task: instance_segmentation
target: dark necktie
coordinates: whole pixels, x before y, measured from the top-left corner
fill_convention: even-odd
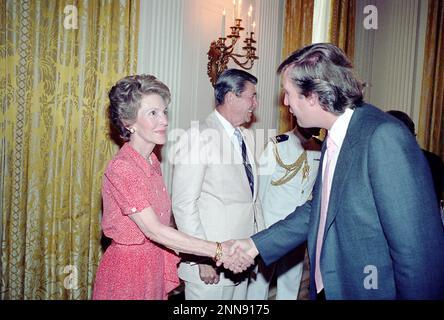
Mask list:
[[[237,127],[234,132],[238,140],[241,147],[243,162],[243,163],[248,180],[252,196],[254,196],[254,179],[252,171],[252,167],[248,159],[247,153],[246,146],[241,133],[239,129]]]

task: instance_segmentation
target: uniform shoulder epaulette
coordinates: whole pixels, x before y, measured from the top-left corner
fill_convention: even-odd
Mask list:
[[[271,138],[271,141],[275,144],[282,142],[287,141],[289,137],[287,134],[282,134]]]

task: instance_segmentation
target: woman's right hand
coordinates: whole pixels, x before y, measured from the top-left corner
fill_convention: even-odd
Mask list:
[[[199,271],[201,280],[206,284],[217,284],[219,281],[220,277],[216,270],[213,266],[206,264],[199,264]]]

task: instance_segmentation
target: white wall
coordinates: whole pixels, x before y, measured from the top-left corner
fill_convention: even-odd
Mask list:
[[[207,75],[207,54],[211,41],[216,40],[221,32],[221,15],[224,8],[226,9],[226,34],[228,34],[232,19],[233,0],[142,0],[139,33],[138,73],[151,73],[168,85],[172,93],[172,101],[170,105],[169,131],[179,128],[186,129],[190,127],[192,121],[203,120],[214,108],[213,88]],[[244,0],[242,13],[245,17],[251,2],[254,8],[253,14],[256,24],[257,54],[259,58],[250,72],[258,77],[257,91],[259,98],[259,107],[256,112],[258,122],[251,128],[257,132],[258,145],[261,149],[268,135],[268,129],[277,127],[277,108],[279,88],[279,79],[276,73],[277,67],[281,60],[282,24],[284,0]],[[167,160],[168,145],[162,149],[163,161],[162,168],[167,186],[170,191],[171,177],[171,166]],[[231,62],[228,67],[237,67]],[[265,129],[265,134],[261,134],[260,129]]]
[[[395,109],[404,111],[411,116],[415,123],[418,121],[423,63],[423,51],[425,39],[425,31],[427,16],[427,1],[417,0],[357,0],[356,38],[355,57],[355,67],[359,77],[371,85],[366,90],[365,96],[366,100],[384,110]],[[375,5],[378,13],[378,30],[365,30],[363,23],[365,16],[363,12],[366,5]]]

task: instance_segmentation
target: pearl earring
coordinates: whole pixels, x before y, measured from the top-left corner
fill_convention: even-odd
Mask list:
[[[132,128],[126,129],[132,134],[136,133],[135,132],[135,129],[131,127]]]

